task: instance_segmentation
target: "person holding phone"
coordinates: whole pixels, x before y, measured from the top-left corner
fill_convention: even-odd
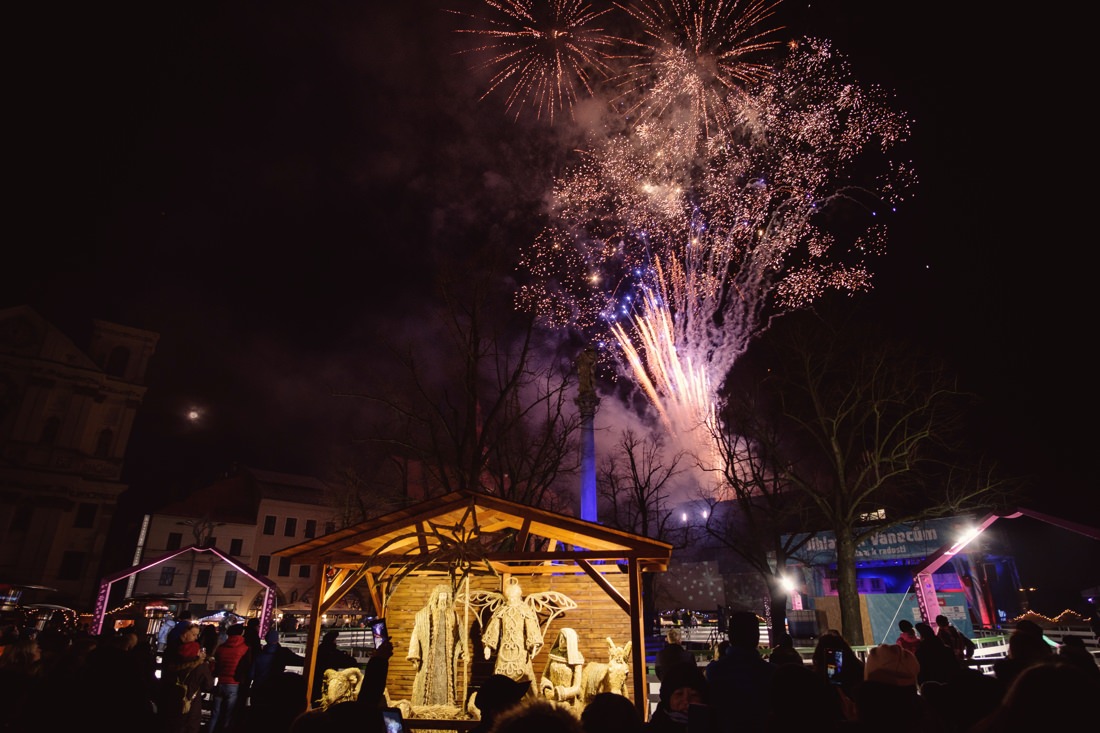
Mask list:
[[[858,687],[862,684],[864,676],[864,664],[837,630],[828,630],[819,638],[812,657],[812,666],[816,672],[841,689],[849,699],[853,699]]]

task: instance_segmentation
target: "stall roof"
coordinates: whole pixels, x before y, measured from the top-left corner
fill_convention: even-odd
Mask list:
[[[377,571],[390,564],[422,561],[433,555],[446,556],[448,549],[477,547],[484,551],[483,559],[502,571],[513,573],[538,573],[555,560],[636,561],[642,571],[656,572],[667,571],[672,548],[670,544],[489,495],[467,491],[459,491],[429,499],[417,504],[274,552],[299,564],[321,563],[338,568]],[[501,544],[507,536],[517,537],[511,548],[538,547],[536,551],[502,551]],[[364,562],[372,558],[371,567],[363,568]],[[530,537],[544,542],[528,543]]]

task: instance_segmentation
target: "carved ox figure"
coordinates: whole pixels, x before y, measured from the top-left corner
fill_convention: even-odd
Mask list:
[[[617,646],[612,639],[608,636],[609,658],[609,663],[588,663],[584,666],[582,678],[582,697],[584,706],[596,695],[603,692],[610,692],[621,695],[627,696],[627,679],[630,669],[630,660],[631,641],[622,646]]]

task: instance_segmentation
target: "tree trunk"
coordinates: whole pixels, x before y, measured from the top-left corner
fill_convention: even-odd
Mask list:
[[[838,590],[841,620],[841,631],[846,641],[853,646],[864,645],[862,621],[858,591],[855,557],[856,553],[856,544],[850,531],[838,532],[836,540]]]
[[[773,575],[769,580],[769,587],[770,603],[768,624],[770,631],[770,639],[760,641],[773,647],[778,632],[787,632],[786,623],[786,607],[788,599],[788,594],[779,583],[779,578]]]

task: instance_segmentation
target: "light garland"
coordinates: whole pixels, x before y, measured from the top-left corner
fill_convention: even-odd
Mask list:
[[[1076,612],[1070,609],[1066,609],[1053,618],[1047,617],[1040,613],[1030,610],[1011,620],[1013,624],[1023,620],[1029,620],[1037,622],[1044,622],[1055,625],[1082,624],[1087,623],[1086,619]]]

